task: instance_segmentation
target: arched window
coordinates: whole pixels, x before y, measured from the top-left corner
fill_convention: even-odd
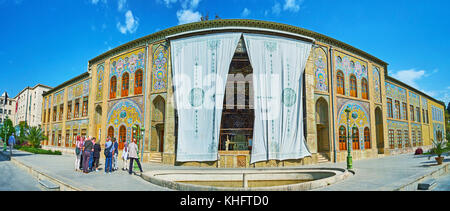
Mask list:
[[[116,98],[117,86],[117,80],[116,76],[113,76],[110,81],[110,99],[112,99]]]
[[[362,80],[362,98],[364,99],[368,99],[368,84],[366,79],[364,77]]]
[[[364,143],[365,149],[369,149],[371,148],[370,139],[370,131],[368,127],[367,126],[364,130]]]
[[[128,73],[124,73],[122,76],[122,88],[121,97],[125,97],[128,96],[129,86],[129,75]]]
[[[143,74],[142,70],[137,70],[135,74],[135,82],[134,93],[135,95],[142,94],[143,78]]]
[[[359,129],[355,127],[352,130],[352,144],[353,150],[358,150],[360,149],[359,142]]]
[[[126,127],[122,125],[119,130],[119,148],[121,151],[124,147],[124,143],[126,142],[126,135],[127,131]]]
[[[344,89],[345,91],[344,75],[342,72],[343,71],[338,71],[337,74],[337,93],[342,95],[346,94],[345,93]]]
[[[397,145],[398,149],[404,148],[403,147],[402,135],[403,135],[401,130],[397,130]]]
[[[339,150],[347,150],[346,143],[346,130],[344,126],[341,126],[339,129]]]
[[[389,128],[388,135],[389,145],[390,149],[395,149],[395,139],[394,130],[390,129]]]
[[[355,97],[357,97],[357,81],[355,76],[353,75],[351,75],[350,78],[350,96]]]
[[[409,140],[409,131],[408,130],[404,130],[404,135],[405,147],[410,147]]]
[[[113,138],[114,138],[114,129],[111,125],[108,130],[108,137]]]

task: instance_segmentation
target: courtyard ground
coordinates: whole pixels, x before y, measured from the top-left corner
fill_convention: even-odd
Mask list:
[[[432,177],[438,178],[438,177],[449,173],[448,169],[450,162],[450,158],[446,158],[443,165],[437,165],[433,157],[423,156],[415,156],[411,154],[404,154],[402,155],[387,156],[379,158],[353,161],[354,175],[345,180],[324,188],[316,189],[318,191],[381,191],[404,190],[416,190],[419,181]],[[135,175],[130,175],[126,172],[120,169],[112,174],[105,174],[103,167],[104,160],[100,161],[100,171],[87,174],[78,171],[74,171],[74,162],[75,160],[73,155],[38,155],[16,150],[13,150],[13,157],[11,162],[25,169],[36,178],[44,178],[56,181],[64,186],[66,190],[107,191],[171,191],[169,189],[152,184]],[[147,163],[142,163],[144,171],[168,169],[194,169],[200,172],[206,168],[192,167],[172,166],[159,164]],[[304,166],[298,166],[298,168],[325,167],[342,168],[346,168],[346,162],[339,163],[327,163]],[[6,156],[10,152],[1,152]],[[123,166],[120,160],[119,165]]]

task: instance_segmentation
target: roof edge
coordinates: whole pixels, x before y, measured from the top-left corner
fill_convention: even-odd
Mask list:
[[[89,65],[96,63],[106,58],[131,48],[151,42],[153,42],[167,38],[168,36],[184,32],[208,28],[232,26],[240,27],[263,28],[284,31],[306,36],[316,39],[317,41],[326,43],[360,55],[377,63],[383,66],[387,66],[389,64],[368,53],[343,42],[322,34],[299,27],[286,24],[260,20],[240,19],[218,19],[216,20],[202,21],[175,26],[137,39],[121,45],[106,52],[90,60],[89,61]]]
[[[413,91],[426,97],[435,102],[444,106],[444,110],[446,107],[445,102],[438,100],[421,91],[420,91],[413,87],[399,80],[388,75],[385,76],[386,80],[389,81],[394,82],[406,87],[407,88]]]
[[[55,92],[68,85],[69,84],[73,83],[80,80],[87,78],[91,75],[90,74],[89,72],[84,72],[84,73],[73,78],[65,82],[50,90],[42,94],[44,97]]]

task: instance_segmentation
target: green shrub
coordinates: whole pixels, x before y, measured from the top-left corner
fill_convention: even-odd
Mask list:
[[[40,154],[55,155],[61,155],[63,154],[59,151],[54,151],[48,150],[37,148],[35,148],[27,146],[19,146],[15,147],[19,150],[20,150],[36,154]]]

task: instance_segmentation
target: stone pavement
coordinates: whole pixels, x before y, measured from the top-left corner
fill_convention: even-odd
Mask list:
[[[381,191],[404,190],[414,190],[414,182],[426,177],[430,177],[431,173],[444,169],[447,174],[450,162],[450,158],[446,158],[443,165],[437,166],[434,157],[428,160],[428,156],[416,156],[409,154],[404,154],[373,159],[359,160],[353,162],[354,169],[356,174],[343,181],[321,189],[316,189],[319,191]],[[100,160],[100,165],[101,171],[87,174],[74,171],[74,155],[37,155],[25,152],[14,150],[13,160],[34,169],[71,186],[76,187],[80,190],[107,191],[166,191],[171,190],[150,183],[135,175],[130,176],[127,172],[119,170],[110,174],[105,174],[103,170],[104,159]],[[144,171],[170,169],[194,169],[201,171],[206,168],[173,166],[158,164],[142,163]],[[346,168],[346,162],[339,163],[327,163],[305,166],[300,166],[297,168],[327,167],[340,168]],[[119,167],[123,166],[120,160]]]
[[[450,158],[446,157],[442,165],[437,165],[433,155],[429,160],[429,156],[408,154],[403,154],[401,155],[387,156],[380,158],[353,161],[353,167],[355,171],[355,175],[339,183],[321,189],[317,189],[317,191],[381,191],[404,190],[417,190],[417,183],[419,179],[424,180],[430,177],[437,177],[436,173],[449,173],[448,170],[450,162]],[[346,168],[346,163],[339,163],[335,164],[327,163],[319,166],[328,167],[332,166],[337,167]]]

